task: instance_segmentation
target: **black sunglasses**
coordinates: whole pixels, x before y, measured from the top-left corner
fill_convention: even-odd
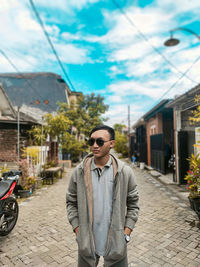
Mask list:
[[[94,139],[95,138],[90,138],[88,141],[89,146],[93,146],[96,141],[96,144],[101,147],[102,146],[103,146],[105,142],[108,142],[112,140],[104,141],[104,140],[100,138]]]

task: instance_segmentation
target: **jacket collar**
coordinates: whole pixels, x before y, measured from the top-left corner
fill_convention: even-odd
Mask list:
[[[93,170],[98,169],[98,168],[94,161],[94,157],[92,157],[91,166],[91,170]],[[102,167],[105,167],[109,168],[110,167],[112,163],[112,159],[110,155],[108,162]]]
[[[121,171],[125,164],[123,164],[125,163],[115,157],[112,153],[110,153],[111,159],[114,160],[114,161],[116,165],[116,172],[121,172]],[[84,169],[85,164],[87,164],[88,160],[91,162],[90,160],[92,159],[93,155],[94,154],[90,153],[83,159],[84,160],[80,163],[79,168]]]

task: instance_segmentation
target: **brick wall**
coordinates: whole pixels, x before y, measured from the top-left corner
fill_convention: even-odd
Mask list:
[[[151,166],[151,147],[150,136],[152,135],[159,134],[163,133],[163,126],[162,115],[161,113],[157,113],[156,115],[148,120],[146,128],[147,128],[147,160],[148,166]]]
[[[5,162],[10,162],[17,161],[17,130],[13,129],[0,129],[0,161]]]

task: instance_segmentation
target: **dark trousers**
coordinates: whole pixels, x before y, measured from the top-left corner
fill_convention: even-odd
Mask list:
[[[123,259],[116,263],[108,267],[128,267],[128,265],[127,254]],[[78,254],[78,266],[76,267],[92,267],[80,256],[82,255]],[[100,258],[97,254],[96,261],[96,266],[98,266],[99,260]]]

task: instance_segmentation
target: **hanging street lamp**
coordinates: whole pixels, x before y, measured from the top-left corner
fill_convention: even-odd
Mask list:
[[[179,44],[180,42],[180,40],[173,37],[173,33],[177,31],[185,31],[190,33],[197,37],[200,42],[200,36],[198,34],[191,30],[183,27],[179,27],[174,29],[173,29],[169,31],[170,33],[170,38],[164,42],[164,45],[168,47],[174,46]]]

